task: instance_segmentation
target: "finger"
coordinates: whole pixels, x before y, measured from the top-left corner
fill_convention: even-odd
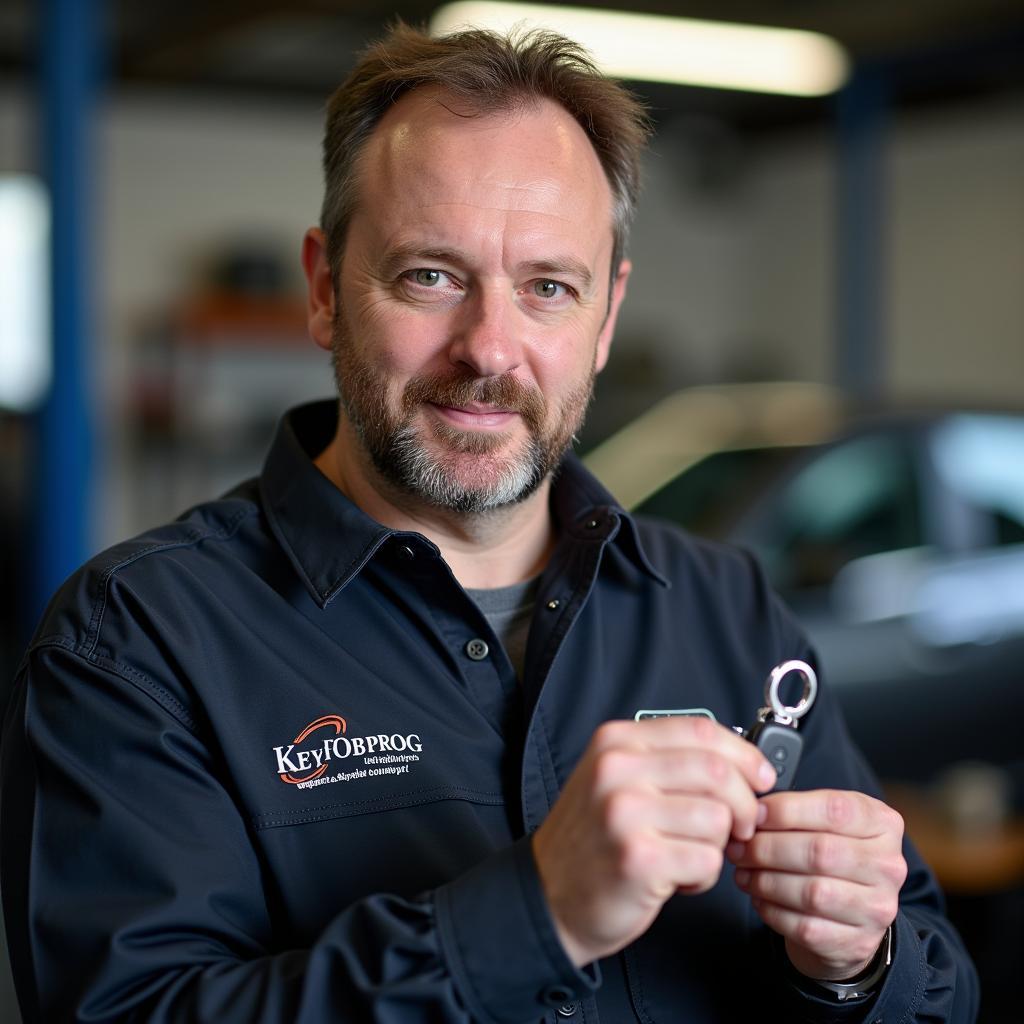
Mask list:
[[[699,795],[727,808],[730,814],[729,827],[722,839],[723,848],[730,834],[741,840],[750,840],[755,834],[759,813],[757,798],[747,779],[734,763],[716,751],[686,749],[657,751],[654,768],[660,788],[667,793]],[[669,826],[666,831],[679,831]]]
[[[895,915],[895,909],[889,917],[890,902],[886,895],[872,887],[840,879],[769,871],[753,871],[738,869],[735,876],[737,885],[754,898],[808,916],[857,927],[885,927]]]
[[[741,772],[752,789],[762,793],[772,788],[777,780],[777,774],[757,747],[747,741],[734,731],[706,718],[695,716],[674,716],[666,718],[637,722],[623,722],[607,723],[598,730],[598,736],[609,726],[610,739],[631,746],[638,745],[647,750],[693,748],[712,750],[731,761]]]
[[[884,929],[854,926],[802,913],[769,901],[756,898],[752,901],[754,908],[765,924],[787,940],[787,951],[792,958],[789,942],[806,951],[826,965],[830,963],[840,970],[831,977],[852,977],[869,963],[877,951]]]
[[[621,790],[638,791],[646,788],[664,796],[671,794],[708,797],[725,806],[731,814],[730,829],[739,839],[748,839],[753,836],[758,817],[758,802],[749,784],[734,763],[717,751],[705,748],[683,747],[641,751],[616,749],[606,751],[599,755],[594,768],[597,791],[611,801]]]
[[[685,794],[653,792],[645,787],[621,788],[608,795],[604,808],[604,821],[607,834],[623,842],[641,832],[653,833],[668,840],[693,840],[711,843],[723,851],[733,827],[733,815],[731,809],[721,801],[710,797]]]
[[[673,840],[695,840],[709,843],[722,852],[734,828],[734,816],[730,808],[718,799],[687,795],[669,794],[657,802],[656,826],[662,835]]]
[[[882,841],[875,839],[861,839],[824,832],[769,832],[761,830],[746,844],[729,844],[727,855],[739,868],[762,869],[836,878],[869,885],[885,879],[902,884],[895,865],[889,865],[890,853]]]
[[[672,839],[650,832],[632,835],[628,842],[622,844],[616,858],[616,875],[635,887],[637,892],[652,894],[661,903],[678,890],[690,893],[703,892],[713,887],[719,879],[724,862],[722,847],[716,844],[694,839]]]
[[[868,838],[886,836],[900,840],[903,833],[903,822],[899,814],[880,801],[862,793],[840,790],[817,790],[805,792],[789,791],[767,795],[762,801],[766,809],[765,816],[760,828],[766,830],[801,830],[829,832],[853,837]]]
[[[716,885],[720,877],[724,861],[721,847],[713,844],[690,840],[674,840],[667,844],[668,854],[671,859],[671,869],[676,889],[684,894],[693,895],[708,891]]]

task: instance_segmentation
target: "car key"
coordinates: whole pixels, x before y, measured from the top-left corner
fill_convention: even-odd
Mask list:
[[[804,739],[798,732],[798,722],[813,705],[817,692],[817,679],[814,670],[803,661],[791,660],[782,663],[774,668],[766,681],[765,692],[766,705],[758,710],[755,722],[750,729],[740,733],[760,749],[778,774],[773,791],[791,789],[798,767]],[[804,678],[804,688],[800,701],[792,706],[783,704],[779,692],[781,681],[792,672],[799,672]]]

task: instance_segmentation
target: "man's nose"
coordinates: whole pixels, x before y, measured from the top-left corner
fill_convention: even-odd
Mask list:
[[[455,321],[449,349],[451,363],[469,368],[476,377],[498,376],[517,367],[522,359],[522,346],[518,339],[517,311],[513,298],[502,293],[499,287],[481,289],[461,306]]]

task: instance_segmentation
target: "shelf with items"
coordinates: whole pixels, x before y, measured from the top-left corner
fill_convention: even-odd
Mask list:
[[[144,527],[167,519],[197,502],[216,496],[258,471],[280,415],[291,405],[331,394],[333,387],[329,356],[312,342],[307,333],[305,304],[290,295],[259,296],[223,291],[210,291],[181,303],[160,318],[140,337],[133,354],[125,422],[125,449],[128,497],[133,525]]]

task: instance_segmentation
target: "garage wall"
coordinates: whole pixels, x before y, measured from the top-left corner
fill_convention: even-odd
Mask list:
[[[900,120],[892,151],[891,295],[889,376],[893,393],[933,399],[956,395],[1020,406],[1024,398],[1024,96],[977,111],[970,106]]]

